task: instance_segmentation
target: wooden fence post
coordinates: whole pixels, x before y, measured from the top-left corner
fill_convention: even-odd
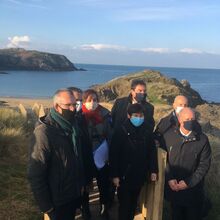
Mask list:
[[[39,110],[40,108],[38,103],[34,103],[33,107],[32,108],[33,113],[34,112],[37,117],[38,117],[39,113]]]
[[[21,104],[19,104],[18,107],[22,115],[26,120],[27,118],[27,111],[23,105]]]
[[[141,192],[140,203],[141,201],[142,215],[143,219],[150,220],[162,220],[163,208],[164,187],[165,179],[166,156],[166,152],[160,148],[158,148],[158,169],[159,167],[158,181],[154,183],[149,183],[144,186]]]
[[[45,114],[44,106],[41,104],[39,108],[38,118],[39,116],[39,118],[43,116],[45,116],[46,112]]]

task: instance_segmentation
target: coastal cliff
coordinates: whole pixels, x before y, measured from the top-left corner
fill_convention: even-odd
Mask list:
[[[12,48],[10,49],[0,49],[0,71],[4,70],[17,70],[38,71],[73,71],[77,70],[73,63],[72,63],[63,55],[54,54],[50,53],[46,53],[37,51],[31,51],[19,48]]]

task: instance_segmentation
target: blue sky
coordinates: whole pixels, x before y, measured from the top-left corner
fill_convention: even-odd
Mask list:
[[[157,66],[191,67],[210,68],[220,68],[220,27],[219,23],[220,17],[220,2],[209,0],[168,0],[166,1],[146,0],[34,0],[0,0],[0,48],[19,47],[64,54],[72,61],[76,63],[94,63],[111,64],[134,65]]]

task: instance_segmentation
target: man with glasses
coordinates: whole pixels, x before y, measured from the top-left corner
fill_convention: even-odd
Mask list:
[[[34,131],[34,139],[32,147],[30,151],[30,157],[28,171],[28,176],[33,194],[40,209],[43,213],[47,213],[51,220],[71,220],[75,219],[75,212],[81,193],[82,188],[84,184],[84,173],[80,143],[80,136],[78,127],[75,119],[76,105],[76,101],[71,92],[67,89],[61,89],[56,92],[53,98],[53,106],[48,115],[40,118],[39,122]]]

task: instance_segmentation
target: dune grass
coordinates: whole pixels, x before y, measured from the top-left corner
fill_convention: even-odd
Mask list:
[[[12,109],[6,108],[0,108],[0,158],[7,158],[13,156],[20,155],[20,151],[24,149],[22,146],[27,136],[27,122],[25,118],[18,112]]]
[[[30,132],[32,132],[31,126],[27,120],[17,111],[13,109],[5,108],[0,108],[0,219],[17,220],[34,220],[40,219],[39,212],[33,202],[32,196],[29,188],[26,176],[27,170],[27,156],[29,141]]]

